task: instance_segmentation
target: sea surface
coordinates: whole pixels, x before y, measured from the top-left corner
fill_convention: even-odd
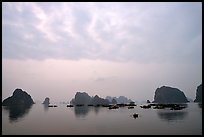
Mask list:
[[[124,107],[117,109],[110,109],[103,107],[95,107],[91,106],[87,107],[82,106],[80,107],[71,107],[73,108],[66,107],[66,104],[58,104],[57,103],[58,107],[47,107],[42,104],[35,104],[28,108],[9,108],[2,106],[2,135],[21,135],[25,134],[30,135],[64,135],[62,134],[69,135],[73,134],[80,135],[146,135],[202,135],[202,107],[197,103],[187,103],[187,108],[181,110],[159,109],[144,109],[139,106],[143,104],[138,104],[132,109],[128,109],[128,107]],[[132,115],[135,113],[139,113],[139,117],[135,119]]]

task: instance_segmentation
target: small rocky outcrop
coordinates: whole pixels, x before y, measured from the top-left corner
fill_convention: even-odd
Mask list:
[[[147,103],[151,103],[148,99],[147,102]]]
[[[49,105],[51,103],[49,102],[50,100],[47,96],[42,104]]]
[[[198,86],[196,92],[196,100],[195,98],[194,102],[202,102],[202,84]]]
[[[16,89],[13,93],[13,94],[12,96],[7,98],[4,100],[3,101],[2,105],[4,106],[8,106],[21,105],[28,106],[34,104],[34,102],[30,95],[21,89]]]
[[[160,87],[162,88],[157,88],[155,92],[154,99],[153,103],[184,103],[188,102],[188,101],[184,93],[181,91],[179,89],[165,86]]]

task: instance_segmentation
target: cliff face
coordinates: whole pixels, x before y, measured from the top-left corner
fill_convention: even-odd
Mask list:
[[[78,104],[82,104],[86,105],[90,103],[91,102],[91,98],[86,92],[80,93],[82,92],[77,92],[75,96],[75,97],[74,101],[76,105]]]
[[[29,105],[27,106],[34,104],[33,100],[30,95],[21,89],[17,89],[12,93],[14,94],[10,97],[9,97],[3,101],[2,105],[4,106],[8,106],[21,105],[26,105],[24,106]]]
[[[161,88],[157,88],[155,92],[154,99],[153,103],[184,103],[188,102],[188,101],[184,93],[181,91],[179,89],[170,87],[162,86]]]
[[[196,100],[195,98],[194,102],[202,102],[202,84],[198,86],[196,92]]]

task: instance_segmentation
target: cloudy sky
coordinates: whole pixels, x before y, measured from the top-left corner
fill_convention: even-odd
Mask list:
[[[50,97],[51,101],[70,101],[77,91],[85,91],[92,96],[97,94],[102,97],[123,95],[135,101],[153,100],[155,89],[164,85],[178,88],[184,92],[187,97],[195,99],[196,89],[202,82],[202,3],[137,3],[98,3],[2,3],[2,100],[12,95],[13,91],[17,88],[21,88],[30,94],[35,101],[43,101],[45,97]]]

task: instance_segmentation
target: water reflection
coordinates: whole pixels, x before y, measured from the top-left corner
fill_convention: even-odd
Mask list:
[[[17,122],[19,118],[22,118],[26,116],[30,110],[32,106],[33,105],[24,106],[26,105],[19,105],[15,106],[7,106],[3,107],[5,110],[9,112],[9,118],[10,122]]]
[[[198,103],[197,106],[198,104],[198,108],[200,108],[200,112],[202,116],[202,103]]]
[[[202,109],[202,103],[198,103],[198,107]]]
[[[187,116],[187,112],[185,111],[179,111],[181,110],[175,111],[170,110],[168,111],[158,111],[158,113],[157,113],[160,119],[161,118],[163,120],[170,122],[174,122],[180,120],[185,120],[183,119]]]
[[[90,111],[94,111],[96,115],[97,114],[98,114],[100,107],[88,106],[74,106],[74,112],[76,117],[83,117],[87,116]]]
[[[49,107],[48,106],[50,105],[46,104],[43,104],[44,108],[44,111],[48,111]]]
[[[95,107],[93,108],[96,115],[97,114],[98,114],[100,107]]]
[[[85,117],[88,113],[90,111],[90,107],[86,106],[75,106],[74,108],[75,116],[78,117]]]

